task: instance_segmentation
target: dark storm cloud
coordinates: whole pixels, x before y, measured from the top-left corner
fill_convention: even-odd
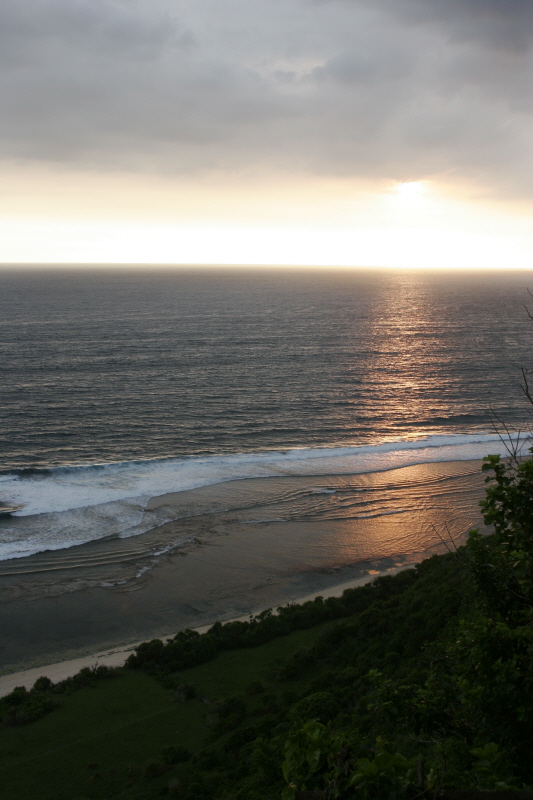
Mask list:
[[[458,41],[477,41],[496,48],[521,50],[529,46],[533,38],[533,5],[530,0],[401,0],[396,3],[389,0],[377,0],[381,7],[408,22],[423,23],[436,23],[446,29],[451,37]]]
[[[262,169],[408,180],[444,174],[479,180],[497,189],[525,193],[532,182],[531,142],[533,138],[532,54],[533,2],[522,0],[258,0],[30,0],[3,0],[0,9],[0,151],[4,158],[47,160],[80,166],[196,173],[203,170]]]

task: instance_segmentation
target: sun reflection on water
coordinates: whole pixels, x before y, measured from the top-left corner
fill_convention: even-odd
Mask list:
[[[457,363],[461,361],[461,331],[446,313],[445,305],[433,294],[429,285],[420,274],[405,272],[390,276],[377,297],[368,320],[369,336],[372,346],[368,351],[361,370],[359,391],[366,395],[367,412],[384,419],[395,420],[394,427],[385,438],[414,438],[411,431],[427,426],[427,433],[439,432],[443,420],[460,415],[462,409],[448,399],[458,382]]]

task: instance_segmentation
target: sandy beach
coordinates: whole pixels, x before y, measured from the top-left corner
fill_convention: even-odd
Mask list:
[[[87,667],[91,668],[98,665],[113,667],[122,666],[130,654],[141,642],[136,642],[84,656],[79,658],[66,660],[0,676],[0,697],[10,693],[15,687],[22,686],[30,689],[39,677],[45,675],[55,683],[74,675],[82,669]],[[410,564],[361,577],[329,588],[319,592],[295,599],[294,603],[301,604],[321,596],[325,598],[341,596],[345,590],[370,583],[378,577],[385,575],[393,575],[415,565]],[[200,633],[205,633],[211,626],[210,624],[195,628]],[[230,621],[249,619],[249,615],[242,615]],[[259,609],[254,613],[258,613],[263,609]]]
[[[148,500],[147,508],[171,510],[175,519],[131,538],[108,537],[78,546],[2,562],[0,572],[0,670],[9,682],[16,673],[15,685],[30,683],[54,665],[53,681],[89,665],[122,663],[137,642],[171,636],[187,627],[195,629],[332,592],[340,593],[347,587],[419,561],[447,548],[437,533],[463,541],[468,529],[481,523],[478,504],[485,488],[478,461],[423,464],[369,474],[275,478],[235,481]]]

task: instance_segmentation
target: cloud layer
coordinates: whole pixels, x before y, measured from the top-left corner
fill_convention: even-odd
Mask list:
[[[477,182],[490,190],[525,196],[533,190],[533,92],[533,4],[528,0],[208,0],[24,0],[3,0],[0,9],[0,159],[35,160],[79,168],[116,169],[190,174],[274,172],[407,181],[438,176],[452,180]]]

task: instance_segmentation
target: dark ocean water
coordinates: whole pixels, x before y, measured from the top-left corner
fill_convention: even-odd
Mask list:
[[[500,446],[491,424],[491,412],[513,425],[520,425],[528,414],[520,390],[520,366],[529,366],[533,326],[523,308],[533,283],[533,271],[459,272],[226,269],[22,269],[0,270],[0,368],[2,373],[0,423],[0,502],[22,508],[0,525],[0,558],[11,558],[115,536],[141,534],[171,517],[147,515],[145,505],[150,496],[246,478],[362,473],[423,462],[478,458]]]
[[[533,272],[442,273],[396,272],[169,270],[24,270],[0,272],[0,360],[2,372],[2,409],[0,439],[3,469],[208,454],[255,452],[278,448],[357,444],[446,432],[461,433],[488,429],[490,406],[510,421],[520,416],[518,367],[528,365],[533,327],[524,314],[528,286],[533,286]]]

